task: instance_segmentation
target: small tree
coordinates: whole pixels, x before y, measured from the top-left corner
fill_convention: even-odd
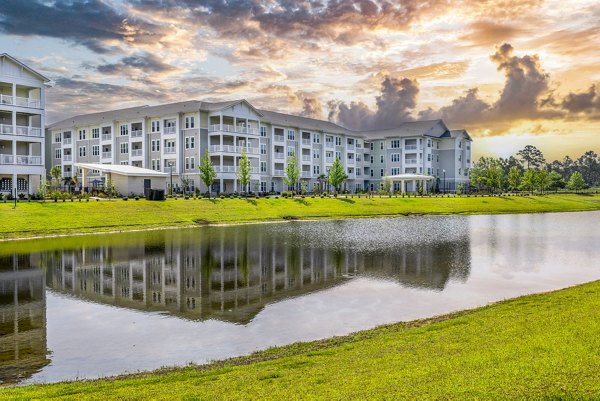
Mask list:
[[[200,173],[199,173],[201,181],[204,183],[207,188],[208,195],[210,199],[211,193],[211,187],[216,178],[217,174],[208,153],[208,150],[205,150],[205,155],[202,159],[200,165],[198,166]]]
[[[59,166],[55,166],[50,169],[51,182],[52,188],[57,191],[60,185],[60,180],[62,172],[61,167]]]
[[[243,191],[247,192],[248,184],[250,183],[251,177],[252,167],[245,148],[243,148],[241,153],[242,155],[239,162],[239,169],[237,173],[237,176],[242,186]]]
[[[551,183],[550,175],[548,171],[546,169],[542,169],[536,173],[536,180],[538,187],[543,195],[545,189],[549,187]]]
[[[329,172],[328,178],[328,182],[335,188],[336,193],[339,192],[339,188],[348,177],[342,164],[339,158],[336,158]]]
[[[521,171],[519,167],[518,166],[515,166],[511,167],[508,173],[508,181],[509,189],[513,191],[514,191],[519,189],[521,185]]]
[[[564,188],[566,185],[565,181],[560,173],[559,173],[555,171],[552,171],[549,173],[550,177],[550,183],[549,188],[554,189],[552,190],[557,190],[560,188]]]
[[[285,169],[286,174],[283,179],[285,183],[288,187],[293,186],[295,191],[295,187],[298,182],[300,175],[300,170],[299,163],[298,159],[295,154],[290,155],[287,160],[286,171]]]
[[[581,173],[577,171],[575,171],[570,177],[569,181],[567,185],[567,188],[576,192],[577,192],[584,188],[586,184]]]
[[[384,177],[382,181],[382,190],[388,193],[391,191],[392,187],[392,182],[390,178],[388,177]]]
[[[536,171],[532,169],[529,169],[524,172],[521,184],[521,187],[529,192],[533,192],[536,186]]]
[[[300,185],[300,191],[302,195],[305,195],[308,191],[308,181],[306,180],[301,180]]]

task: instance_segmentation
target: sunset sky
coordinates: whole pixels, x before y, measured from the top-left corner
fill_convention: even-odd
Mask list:
[[[576,156],[590,149],[600,153],[600,4],[597,0],[434,0],[422,1],[338,0],[334,1],[250,0],[229,1],[155,0],[91,0],[83,1],[1,0],[0,5],[0,50],[21,60],[53,79],[53,86],[47,93],[47,114],[49,123],[74,114],[145,104],[155,104],[194,99],[210,101],[245,98],[258,107],[331,120],[351,129],[389,128],[406,120],[443,118],[451,128],[466,128],[473,135],[475,154],[507,156],[529,143],[539,147],[549,160],[567,155]]]

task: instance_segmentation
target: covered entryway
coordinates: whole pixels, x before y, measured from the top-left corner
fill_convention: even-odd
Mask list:
[[[168,174],[153,170],[127,165],[100,164],[92,163],[74,163],[81,171],[81,182],[83,186],[83,191],[87,192],[98,186],[98,179],[105,183],[109,179],[117,192],[123,195],[143,195],[146,188],[166,190],[166,186]]]
[[[421,174],[413,174],[407,173],[405,174],[392,175],[383,177],[383,179],[388,179],[392,181],[392,187],[397,190],[403,193],[408,192],[417,192],[418,187],[423,187],[424,194],[428,192],[427,182],[434,180],[433,176]]]

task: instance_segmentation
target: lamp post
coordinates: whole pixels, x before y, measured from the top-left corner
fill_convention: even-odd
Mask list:
[[[443,193],[446,194],[446,171],[447,170],[443,169],[443,184],[444,190],[443,188]]]
[[[168,165],[169,165],[170,175],[170,182],[169,195],[171,195],[172,197],[173,191],[173,176],[172,172],[173,168],[173,162],[169,162]]]

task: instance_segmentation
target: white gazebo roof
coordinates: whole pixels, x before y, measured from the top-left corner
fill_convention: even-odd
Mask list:
[[[169,174],[157,171],[133,166],[127,165],[101,164],[97,163],[75,163],[75,166],[88,170],[97,170],[104,173],[113,173],[126,176],[149,177],[167,177]]]
[[[403,174],[384,176],[383,179],[392,179],[390,180],[394,181],[422,180],[433,180],[435,177],[428,175],[420,174],[404,173],[406,174]]]

